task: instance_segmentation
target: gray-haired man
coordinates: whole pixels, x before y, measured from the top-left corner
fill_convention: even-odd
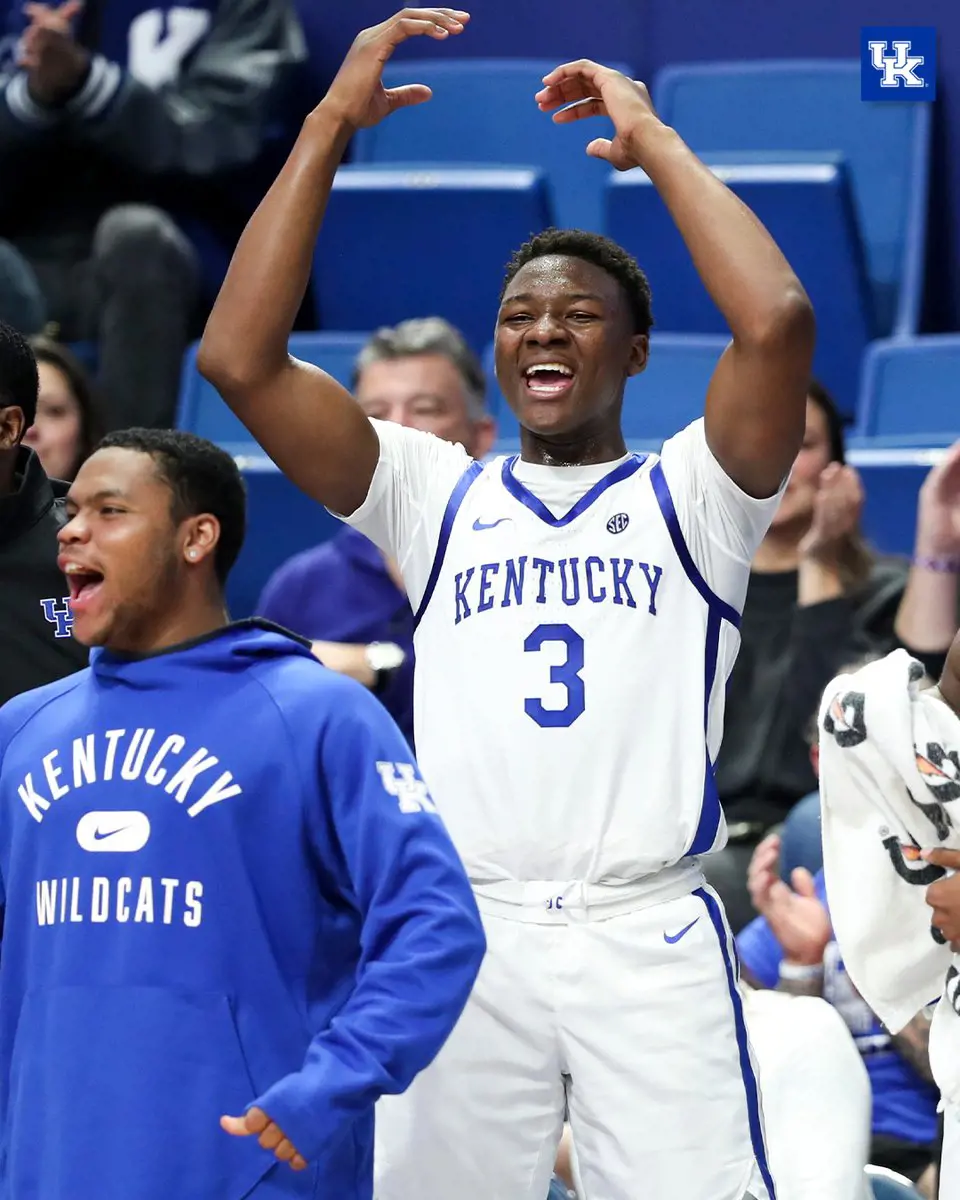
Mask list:
[[[331,669],[348,674],[376,692],[412,745],[413,618],[397,569],[361,534],[347,527],[330,541],[295,556],[279,568],[269,580],[258,605],[258,613],[312,640],[316,655]],[[459,331],[440,317],[409,319],[392,328],[378,329],[357,357],[353,382],[355,398],[368,416],[424,431],[461,445],[476,459],[487,455],[495,438],[495,423],[484,408],[485,377],[480,363]]]

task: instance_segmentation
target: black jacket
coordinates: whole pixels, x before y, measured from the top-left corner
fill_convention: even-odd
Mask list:
[[[57,532],[65,522],[64,501],[67,485],[47,478],[35,453],[21,448],[18,464],[17,490],[11,495],[0,499],[0,705],[16,695],[65,676],[87,665],[87,650],[71,637],[65,580],[55,563],[58,553]]]
[[[92,52],[90,75],[79,93],[62,109],[36,106],[27,92],[25,75],[16,65],[16,32],[9,32],[0,51],[0,234],[15,241],[30,257],[65,259],[86,256],[96,222],[110,206],[127,202],[153,203],[175,214],[218,228],[226,210],[236,203],[236,180],[217,188],[211,181],[258,159],[293,99],[288,90],[297,84],[305,53],[302,30],[289,0],[205,0],[194,15],[209,19],[209,27],[190,45],[180,63],[163,69],[159,48],[138,67],[129,61],[130,13],[147,5],[88,0],[76,30],[77,40]],[[12,2],[15,23],[22,24],[21,5]],[[159,19],[166,0],[161,0],[154,15]]]

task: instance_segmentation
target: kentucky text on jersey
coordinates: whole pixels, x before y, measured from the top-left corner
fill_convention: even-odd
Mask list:
[[[567,607],[586,602],[595,604],[608,603],[635,609],[644,609],[651,615],[657,615],[656,600],[663,570],[659,565],[623,557],[575,556],[555,560],[523,555],[503,562],[490,562],[468,567],[454,576],[455,624],[477,613],[526,604],[549,604],[559,598]]]
[[[203,746],[194,750],[180,733],[160,734],[153,728],[138,728],[134,730],[112,729],[100,734],[91,733],[75,738],[67,749],[55,748],[43,756],[36,774],[28,772],[18,788],[19,796],[34,819],[40,823],[51,804],[88,785],[120,779],[131,783],[139,780],[164,792],[186,807],[187,816],[193,817],[213,805],[242,793],[230,770],[211,775],[220,760]]]

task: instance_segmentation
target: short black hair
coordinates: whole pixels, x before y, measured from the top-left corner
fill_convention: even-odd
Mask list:
[[[118,448],[134,450],[152,456],[172,494],[172,518],[178,523],[188,517],[204,513],[214,515],[220,523],[220,537],[215,550],[214,563],[218,580],[223,586],[242,548],[246,524],[246,491],[241,474],[234,460],[227,452],[205,439],[184,431],[134,428],[108,434],[96,449]]]
[[[39,385],[36,357],[26,338],[10,325],[0,320],[0,408],[17,407],[23,411],[26,429],[35,423]]]
[[[576,229],[562,229],[550,228],[534,236],[515,252],[506,267],[506,274],[500,296],[501,302],[510,283],[523,266],[537,258],[558,255],[582,259],[602,269],[619,283],[629,303],[635,334],[648,335],[653,325],[651,290],[646,276],[634,258],[617,243],[602,235]]]

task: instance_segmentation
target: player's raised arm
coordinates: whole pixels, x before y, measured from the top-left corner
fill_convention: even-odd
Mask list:
[[[706,433],[710,448],[728,475],[746,492],[758,498],[774,494],[789,471],[802,442],[815,332],[813,311],[804,289],[772,238],[751,211],[693,154],[678,135],[657,118],[645,86],[611,69],[583,60],[558,67],[546,77],[537,101],[543,112],[558,109],[553,120],[561,123],[604,113],[614,122],[615,139],[594,139],[586,152],[606,160],[619,171],[641,166],[653,182],[681,233],[706,288],[729,324],[734,338],[717,367],[706,398]]]
[[[341,515],[350,515],[364,500],[377,464],[379,448],[375,431],[347,391],[325,372],[288,356],[288,339],[309,280],[313,252],[336,171],[351,136],[360,128],[375,124],[400,107],[429,100],[430,90],[419,84],[385,90],[381,70],[397,45],[414,36],[442,38],[461,32],[469,14],[448,8],[406,9],[357,37],[324,100],[307,118],[287,162],[245,229],[205,330],[197,366],[279,467],[303,490]]]

